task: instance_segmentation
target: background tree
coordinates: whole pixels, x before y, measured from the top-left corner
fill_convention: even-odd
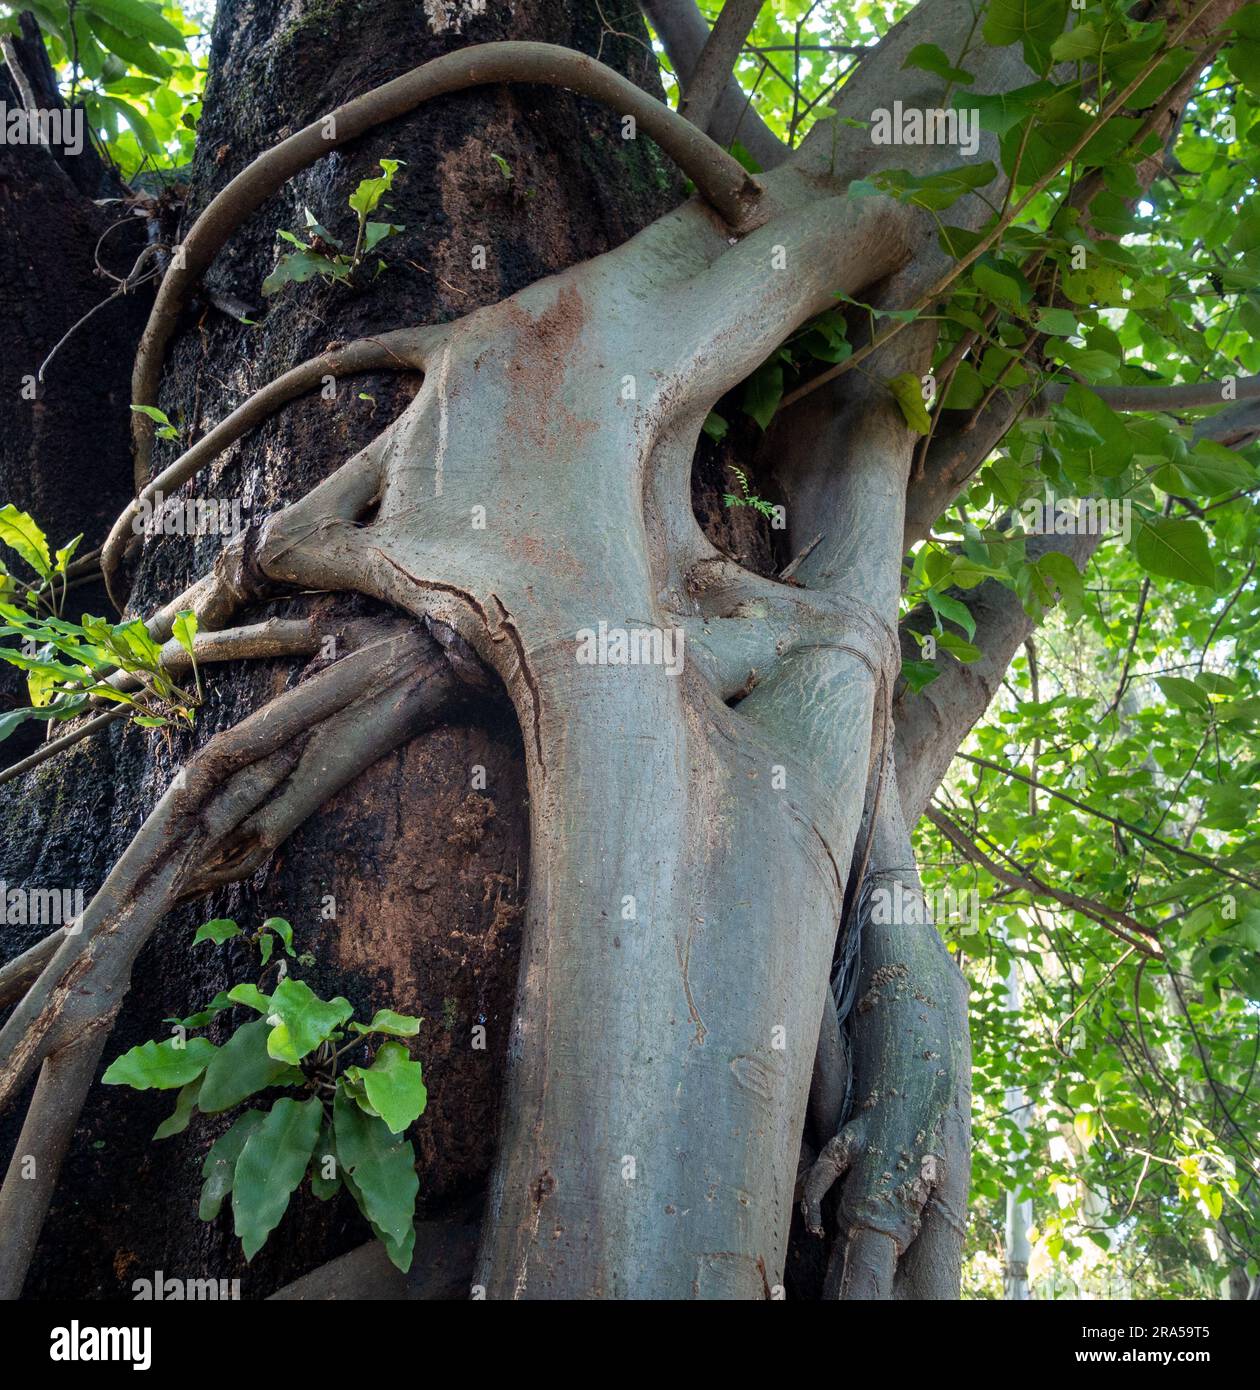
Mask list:
[[[124,719],[48,758],[34,718],[6,720],[5,883],[95,893],[76,936],[10,925],[2,1082],[15,1156],[2,1197],[9,1291],[47,1292],[118,1295],[155,1267],[231,1277],[244,1267],[226,1219],[202,1227],[192,1197],[207,1144],[229,1116],[152,1148],[146,1137],[167,1106],[93,1085],[106,1061],[230,983],[231,970],[184,944],[205,917],[291,917],[323,990],[420,1014],[430,1105],[415,1131],[421,1200],[411,1295],[568,1296],[953,1296],[963,1261],[978,1293],[1007,1190],[1034,1198],[1034,1259],[1088,1285],[1087,1235],[1132,1287],[1203,1293],[1250,1260],[1255,1058],[1254,655],[1255,209],[1257,7],[923,1],[892,30],[882,7],[728,3],[713,31],[690,3],[644,2],[648,20],[576,1],[218,6],[200,100],[198,16],[127,0],[31,7],[5,39],[9,105],[85,104],[96,153],[0,147],[6,330],[2,491],[60,544],[83,531],[71,598],[100,613],[110,592],[165,642],[179,608],[195,610],[211,675],[194,730],[147,731]],[[248,1293],[397,1288],[378,1245],[339,1258],[362,1238],[346,1194],[323,1207],[304,1188],[245,1276]],[[256,523],[241,537],[132,539],[135,488],[242,501]],[[576,635],[599,625],[686,635],[684,669],[579,663]],[[1049,494],[1126,503],[1127,537],[1031,533],[1029,507]],[[876,144],[891,104],[979,112],[979,142]],[[347,197],[397,159],[379,260],[363,262]],[[929,923],[906,826],[919,842],[927,889],[981,889],[982,920]],[[964,1253],[971,1114],[978,1120],[972,1247]],[[32,392],[38,365],[109,288],[121,291],[61,346]],[[1018,1050],[1003,999],[1012,969],[1023,985]],[[1014,1083],[1034,1106],[1027,1130],[1002,1110]]]

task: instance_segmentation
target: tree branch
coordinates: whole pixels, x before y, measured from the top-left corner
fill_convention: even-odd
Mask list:
[[[710,132],[714,114],[732,76],[734,66],[763,5],[763,0],[726,0],[690,74],[683,84],[683,92],[678,111],[703,131]]]
[[[974,755],[959,751],[956,755],[978,766],[982,766],[1045,792],[1104,822],[1128,831],[1144,841],[1197,863],[1246,886],[1260,889],[1260,881],[1239,873],[1211,858],[1185,848],[1161,837],[1125,819],[1113,816],[1037,779],[1029,777],[1011,768]]]
[[[1224,404],[1231,400],[1242,402],[1260,401],[1260,375],[1235,379],[1233,396],[1225,396],[1222,382],[1209,380],[1187,384],[1117,386],[1087,385],[1087,389],[1117,412],[1146,411],[1174,412],[1207,408]],[[1055,382],[1047,385],[1040,395],[1049,402],[1062,401],[1070,388],[1070,383]]]
[[[751,105],[750,99],[733,76],[728,76],[707,130],[721,144],[726,147],[738,140],[763,169],[773,169],[790,155],[790,149],[771,132]],[[709,27],[693,0],[640,0],[640,7],[660,39],[684,92],[710,35]]]
[[[1115,910],[1106,905],[1057,888],[1034,875],[1023,865],[1016,871],[1004,868],[991,858],[963,832],[962,828],[935,806],[928,806],[925,817],[962,853],[994,878],[1010,887],[1023,890],[1034,896],[1045,896],[1094,920],[1131,947],[1150,957],[1162,959],[1162,953],[1139,938],[1144,936],[1158,940],[1158,932],[1134,919],[1130,914]]]

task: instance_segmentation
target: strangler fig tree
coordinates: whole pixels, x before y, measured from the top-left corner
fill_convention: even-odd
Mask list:
[[[891,27],[861,6],[831,90],[807,103],[795,87],[779,139],[740,86],[762,5],[726,0],[711,32],[690,0],[641,0],[681,102],[664,101],[643,20],[579,0],[382,6],[406,42],[373,45],[345,5],[229,3],[219,6],[189,200],[111,186],[153,245],[119,303],[152,293],[117,416],[130,419],[131,460],[109,457],[117,519],[94,519],[65,577],[101,582],[124,620],[143,620],[148,672],[195,669],[210,691],[193,727],[142,732],[104,716],[142,681],[170,680],[115,668],[119,625],[42,613],[56,682],[32,693],[23,718],[64,722],[4,774],[15,799],[83,756],[88,734],[166,769],[126,812],[127,837],[73,928],[38,939],[3,968],[0,1101],[12,1107],[36,1081],[0,1199],[3,1291],[20,1294],[81,1112],[126,1020],[182,904],[262,890],[327,802],[345,822],[376,815],[363,776],[507,700],[527,779],[528,841],[469,900],[520,932],[511,1018],[480,1006],[480,1087],[502,1110],[489,1175],[470,1164],[477,1252],[461,1227],[456,1289],[492,1298],[847,1298],[957,1297],[968,1202],[971,1096],[967,985],[926,909],[910,835],[1023,643],[1057,603],[1078,603],[1099,532],[1029,528],[1022,503],[1052,494],[1126,500],[1133,552],[1149,575],[1220,588],[1198,504],[1256,436],[1260,378],[1240,373],[1203,325],[1160,321],[1130,237],[1160,197],[1195,93],[1227,71],[1248,114],[1260,98],[1257,7],[1231,0],[1123,5],[1107,0],[919,0]],[[146,523],[166,499],[239,494],[257,506],[242,530],[188,546]],[[433,882],[363,847],[360,871],[318,890],[337,903],[390,873],[390,970],[409,952],[407,914]],[[11,82],[35,102],[58,50],[58,6],[39,4],[4,41]],[[597,225],[555,218],[550,180],[612,186],[625,175]],[[1204,261],[1222,303],[1255,289],[1247,236]],[[433,759],[397,785],[388,820],[403,822],[441,776]],[[793,8],[796,87],[803,41],[843,22],[829,4]],[[285,425],[351,396],[370,430]],[[445,845],[477,844],[508,812],[507,780],[471,830],[457,823]],[[438,1200],[416,1224],[416,1268],[445,1247]],[[529,140],[568,120],[568,167],[532,158]],[[280,660],[266,690],[230,698],[244,660]],[[429,1126],[453,1100],[424,1037]],[[333,959],[356,968],[356,919],[336,907]],[[109,13],[149,15],[148,52],[165,48],[156,5],[111,0]],[[58,411],[56,357],[22,410]],[[1154,958],[1148,933],[1117,908],[1102,923]],[[433,131],[477,111],[454,156]],[[487,788],[483,756],[453,768],[460,787]],[[109,112],[109,30],[92,110]],[[1151,348],[1116,327],[1130,313],[1149,319]],[[1254,228],[1248,188],[1230,188],[1240,227]],[[313,1144],[325,1114],[313,1098],[302,1113]],[[272,369],[239,391],[243,359]],[[1258,886],[1247,862],[1232,862],[1240,891]]]

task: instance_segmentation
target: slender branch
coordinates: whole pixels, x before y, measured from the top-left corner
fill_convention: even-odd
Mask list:
[[[1145,608],[1150,592],[1151,582],[1149,576],[1144,578],[1141,586],[1138,603],[1120,674],[1113,697],[1103,715],[1104,719],[1117,709],[1127,689],[1131,664],[1142,624]]]
[[[988,855],[966,835],[962,828],[935,805],[930,805],[924,815],[961,853],[996,879],[1010,887],[1023,890],[1033,895],[1043,895],[1092,919],[1117,936],[1130,947],[1154,958],[1162,954],[1129,933],[1157,939],[1158,934],[1129,915],[1098,902],[1058,888],[1035,876],[1026,866],[1017,865],[1015,870],[1005,869]]]
[[[1216,618],[1205,640],[1199,656],[1198,665],[1199,673],[1203,671],[1208,652],[1222,624],[1246,588],[1257,568],[1257,560],[1253,558],[1250,562],[1244,576],[1223,608]]]
[[[483,85],[515,82],[554,86],[577,92],[628,116],[684,170],[702,195],[734,230],[746,230],[761,194],[760,186],[730,154],[696,127],[613,70],[576,51],[544,43],[502,42],[468,47],[446,54],[350,101],[265,152],[238,174],[205,208],[185,238],[158,291],[133,369],[132,392],[134,404],[154,405],[165,351],[187,294],[239,224],[300,170],[385,122],[403,116],[434,97]],[[152,421],[138,412],[133,419],[137,477],[146,480],[153,437]]]
[[[1172,412],[1212,407],[1236,400],[1240,402],[1260,400],[1260,374],[1235,380],[1233,397],[1225,397],[1223,383],[1211,380],[1173,385],[1088,386],[1089,390],[1117,412],[1142,411],[1163,411]],[[1070,383],[1058,382],[1047,385],[1042,392],[1042,398],[1049,402],[1062,401],[1070,388]]]
[[[117,706],[86,721],[69,732],[41,745],[37,750],[21,760],[0,771],[0,784],[19,778],[58,754],[99,732],[107,726],[130,713],[126,706]]]
[[[1260,881],[1234,871],[1218,861],[1178,845],[1124,819],[1110,815],[1036,779],[1027,776],[1011,768],[974,755],[959,751],[956,755],[976,765],[985,767],[1043,791],[1055,798],[1061,800],[1094,817],[1125,830],[1154,845],[1200,864],[1249,887],[1260,888]]]

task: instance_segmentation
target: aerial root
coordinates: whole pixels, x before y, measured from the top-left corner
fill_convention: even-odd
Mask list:
[[[822,1203],[834,1185],[847,1173],[866,1143],[865,1128],[860,1119],[848,1123],[824,1145],[806,1177],[801,1202],[801,1209],[807,1230],[818,1237],[824,1234]]]

